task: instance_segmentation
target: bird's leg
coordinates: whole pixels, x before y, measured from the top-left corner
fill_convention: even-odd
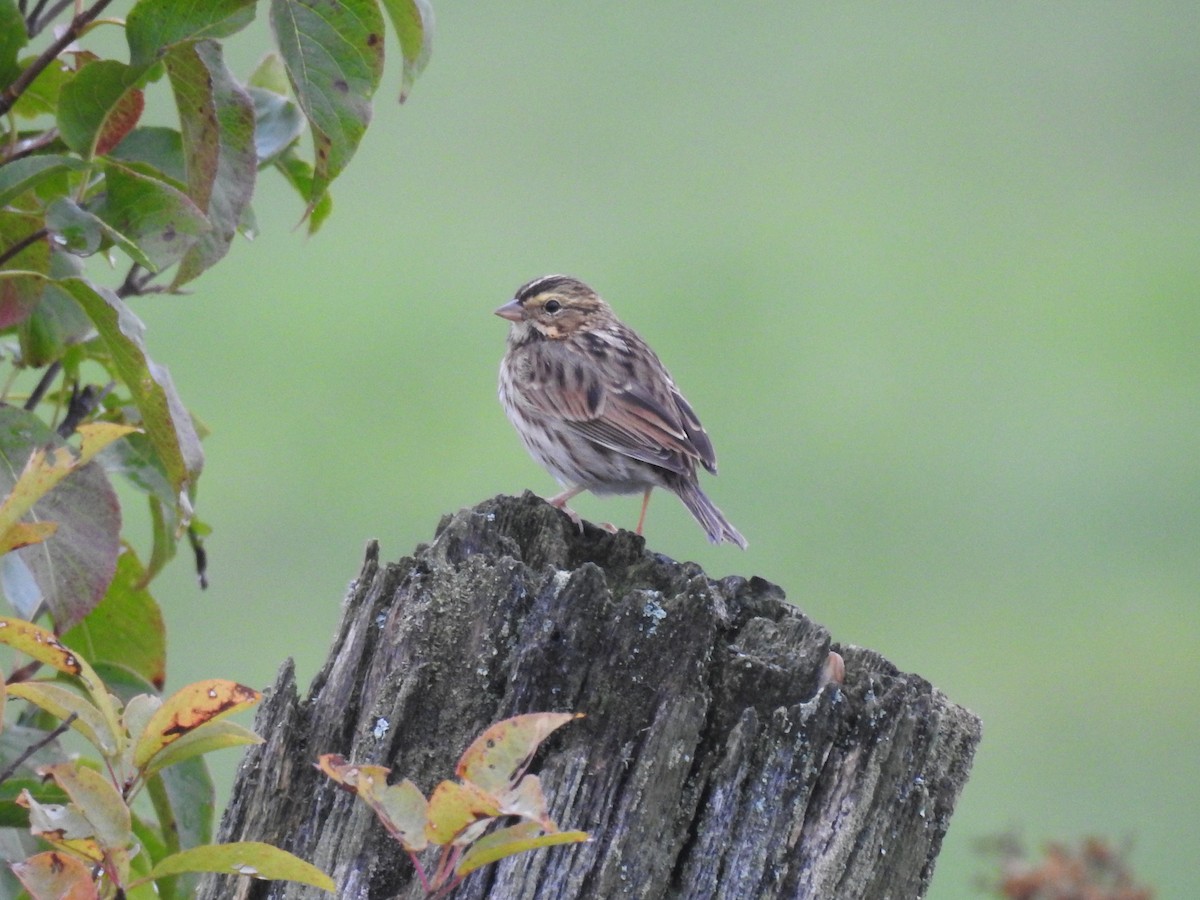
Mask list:
[[[568,489],[547,500],[550,505],[561,510],[565,513],[581,532],[583,531],[583,525],[581,517],[578,513],[566,506],[567,502],[586,489],[582,486],[577,486]]]
[[[643,535],[643,527],[650,498],[653,487],[645,489],[643,503],[640,516],[636,528],[636,534]]]

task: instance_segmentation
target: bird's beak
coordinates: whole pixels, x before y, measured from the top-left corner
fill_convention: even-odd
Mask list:
[[[495,310],[495,315],[509,320],[515,322],[521,322],[524,318],[524,312],[518,300],[514,299]]]

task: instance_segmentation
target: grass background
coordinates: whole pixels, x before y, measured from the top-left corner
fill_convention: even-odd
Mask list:
[[[972,896],[975,839],[1017,826],[1032,840],[1097,833],[1134,841],[1134,867],[1166,897],[1200,896],[1200,603],[1200,20],[1193,3],[806,4],[445,3],[439,2],[433,61],[406,106],[396,107],[398,51],[360,154],[335,186],[335,213],[315,240],[294,229],[301,208],[275,178],[264,179],[255,202],[263,234],[195,284],[193,297],[138,299],[152,354],[169,365],[183,397],[212,430],[197,510],[210,524],[211,589],[201,595],[182,559],[157,584],[171,639],[171,686],[214,674],[264,686],[290,654],[304,684],[319,667],[368,537],[394,560],[431,535],[440,515],[501,492],[554,491],[553,481],[526,457],[494,398],[506,324],[490,315],[528,277],[563,270],[590,281],[659,352],[706,423],[720,454],[722,475],[704,486],[751,542],[748,552],[709,547],[680,504],[663,495],[652,504],[647,533],[655,550],[701,562],[713,576],[762,574],[843,642],[873,647],[983,716],[985,738],[941,855],[930,898]],[[632,525],[639,500],[586,498],[577,506],[586,517]],[[232,65],[246,75],[266,42],[264,24],[231,44]],[[216,768],[226,783],[235,763],[229,753]]]

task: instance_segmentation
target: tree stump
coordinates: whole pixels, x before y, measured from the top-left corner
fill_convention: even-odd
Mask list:
[[[923,895],[980,737],[980,721],[920,677],[900,672],[873,651],[831,643],[829,633],[787,602],[781,589],[759,578],[710,580],[699,567],[650,552],[636,534],[574,527],[562,513],[529,494],[519,498],[499,497],[443,519],[432,542],[395,564],[381,565],[373,543],[344,603],[344,615],[327,662],[301,702],[289,661],[259,712],[256,727],[267,741],[246,754],[218,839],[268,841],[330,872],[344,900],[423,897],[410,861],[361,802],[337,788],[313,767],[319,753],[335,752],[355,762],[388,765],[429,793],[475,736],[493,722],[519,713],[550,711],[587,713],[549,738],[535,764],[558,827],[590,831],[591,842],[531,851],[479,870],[454,891],[455,898],[597,898],[917,898]],[[327,898],[313,887],[208,875],[201,885],[200,898]],[[831,648],[845,658],[844,684],[823,677]]]

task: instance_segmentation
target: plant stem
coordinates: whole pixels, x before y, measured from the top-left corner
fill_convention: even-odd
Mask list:
[[[0,94],[0,116],[6,115],[16,102],[43,70],[49,66],[83,31],[111,2],[111,0],[98,0],[91,8],[83,11],[73,19],[60,36]]]
[[[47,229],[41,228],[15,243],[0,254],[0,267],[7,263],[21,252],[39,240],[44,239],[48,234]]]

